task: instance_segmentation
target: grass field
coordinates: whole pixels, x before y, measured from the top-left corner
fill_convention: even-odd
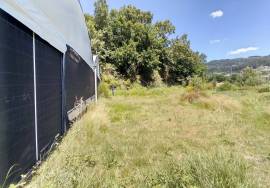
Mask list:
[[[96,106],[92,106],[84,117],[76,123],[62,142],[38,171],[28,187],[116,187],[201,187],[206,188],[247,187],[270,187],[270,93],[264,93],[260,94],[255,91],[242,91],[220,92],[208,91],[191,103],[187,102],[183,97],[185,89],[178,87],[149,89],[137,88],[127,91],[118,91],[117,96],[107,99],[101,99]]]

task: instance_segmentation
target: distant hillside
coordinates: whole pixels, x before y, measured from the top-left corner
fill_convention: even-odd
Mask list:
[[[215,60],[208,63],[207,64],[209,72],[223,72],[227,73],[231,72],[231,68],[233,71],[234,72],[239,72],[246,67],[250,67],[257,68],[260,66],[270,66],[270,55],[268,56],[254,56],[247,58],[228,59],[219,60]]]

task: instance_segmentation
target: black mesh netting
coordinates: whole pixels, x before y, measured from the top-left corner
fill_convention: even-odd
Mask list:
[[[62,115],[62,78],[62,53],[58,51],[46,42],[37,36],[35,39],[36,59],[36,70],[37,92],[37,106],[38,144],[39,152],[42,156],[50,147],[51,143],[55,140],[55,136],[61,133]]]
[[[83,98],[83,100],[85,100],[95,95],[94,80],[94,73],[92,69],[72,48],[68,47],[68,50],[65,57],[66,64],[65,67],[65,72],[66,100],[66,109],[67,111],[73,108],[76,100],[77,99]]]
[[[4,179],[9,169],[14,166],[13,170],[14,176],[11,177],[10,180],[22,173],[23,173],[35,163],[35,145],[34,112],[34,104],[33,65],[32,32],[5,13],[0,8],[0,184]]]
[[[8,179],[7,183],[18,180],[21,174],[25,173],[36,163],[35,119],[34,94],[33,32],[0,9],[0,186],[4,181],[9,169],[12,169],[11,175]],[[94,83],[94,73],[92,69],[73,49],[69,47],[65,55],[65,66],[62,66],[63,54],[39,37],[35,37],[36,70],[37,112],[37,121],[38,155],[41,156],[49,149],[56,136],[65,130],[65,121],[66,113],[73,108],[76,101],[82,98],[84,100],[94,96],[95,92]]]

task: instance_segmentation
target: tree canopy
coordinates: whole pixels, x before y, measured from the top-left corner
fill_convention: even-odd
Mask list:
[[[107,64],[114,66],[118,74],[124,79],[128,79],[132,82],[140,80],[143,85],[148,85],[154,82],[155,74],[157,71],[164,82],[172,84],[181,82],[191,76],[202,74],[205,68],[204,63],[206,57],[202,54],[195,52],[191,49],[187,34],[180,37],[172,38],[172,36],[175,32],[175,26],[168,20],[153,23],[153,14],[147,11],[143,11],[131,5],[122,7],[118,10],[115,9],[109,10],[106,0],[97,0],[95,3],[95,9],[94,16],[88,15],[85,16],[92,44],[92,51],[99,55],[102,67],[106,67]]]

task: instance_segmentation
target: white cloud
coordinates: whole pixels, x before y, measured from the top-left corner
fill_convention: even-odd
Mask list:
[[[209,15],[213,18],[216,18],[221,17],[225,14],[224,13],[222,10],[217,10],[213,12]]]
[[[216,40],[210,40],[209,43],[212,44],[216,44],[221,42],[222,41],[218,39]]]
[[[248,47],[246,48],[242,48],[232,51],[227,54],[232,55],[236,55],[249,52],[252,51],[256,51],[260,48],[256,47]]]

